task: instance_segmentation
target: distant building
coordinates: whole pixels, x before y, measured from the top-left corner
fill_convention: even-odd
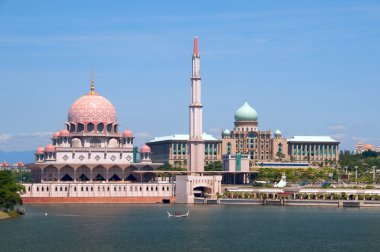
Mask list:
[[[258,117],[257,112],[246,102],[235,113],[234,129],[231,131],[227,129],[222,133],[222,155],[241,153],[249,156],[250,162],[250,166],[261,165],[274,162],[290,162],[325,163],[331,161],[339,161],[339,142],[327,136],[295,136],[289,139],[283,138],[280,130],[275,131],[272,139],[272,134],[270,130],[264,131],[259,130]]]
[[[189,140],[189,135],[185,134],[174,134],[174,135],[159,137],[155,137],[152,141],[145,143],[151,148],[152,154],[152,162],[166,163],[174,166],[175,167],[182,167],[186,168],[188,165],[188,161],[189,150],[188,146]],[[210,162],[221,161],[221,140],[219,140],[210,135],[203,133],[202,138],[204,142],[204,160],[205,164],[209,164]]]
[[[380,152],[380,146],[375,146],[371,144],[365,144],[360,141],[359,140],[355,147],[355,152],[356,154],[360,154],[366,151],[372,150],[370,151]]]

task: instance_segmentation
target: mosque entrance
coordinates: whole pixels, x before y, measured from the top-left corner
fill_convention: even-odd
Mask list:
[[[65,174],[62,178],[61,180],[64,181],[73,181],[72,177],[68,174]]]
[[[115,174],[108,180],[111,181],[120,181],[121,180],[120,177]]]
[[[193,191],[194,197],[203,198],[207,197],[208,194],[209,196],[212,192],[212,189],[208,187],[200,186],[193,189]]]
[[[89,179],[85,174],[81,174],[79,177],[79,181],[89,181]]]

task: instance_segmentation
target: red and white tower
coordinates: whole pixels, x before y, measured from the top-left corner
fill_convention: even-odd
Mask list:
[[[192,58],[192,66],[191,89],[191,103],[189,107],[190,116],[189,135],[189,144],[188,169],[189,171],[200,172],[204,171],[204,142],[202,136],[203,131],[202,120],[202,109],[203,107],[201,101],[201,88],[200,65],[200,57],[198,45],[198,37],[194,37],[194,48]]]

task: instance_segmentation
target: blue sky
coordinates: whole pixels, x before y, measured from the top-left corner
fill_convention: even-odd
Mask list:
[[[378,107],[380,71],[380,1],[220,1],[14,1],[0,0],[0,76],[1,98],[0,151],[33,150],[39,145],[48,144],[51,133],[62,128],[69,108],[74,101],[89,90],[90,72],[92,65],[95,70],[96,90],[113,103],[117,110],[120,123],[134,132],[140,144],[156,136],[188,132],[188,111],[190,84],[192,41],[195,35],[199,35],[200,43],[204,112],[204,130],[218,137],[222,128],[233,128],[234,111],[246,100],[258,111],[260,130],[280,129],[287,138],[296,135],[330,135],[342,142],[341,149],[352,149],[357,140],[380,145]]]

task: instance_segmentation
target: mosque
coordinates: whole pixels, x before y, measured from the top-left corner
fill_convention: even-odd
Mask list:
[[[249,182],[250,167],[258,165],[267,166],[285,165],[288,160],[288,166],[298,166],[311,161],[322,162],[329,160],[338,160],[338,142],[329,137],[319,136],[297,136],[289,139],[283,138],[280,130],[275,130],[273,139],[270,130],[263,131],[259,129],[258,113],[246,102],[236,111],[233,131],[225,130],[219,140],[203,132],[203,124],[201,92],[200,56],[197,37],[195,37],[192,58],[192,74],[190,80],[191,94],[189,109],[189,134],[156,138],[139,149],[135,146],[133,134],[128,128],[121,132],[115,109],[111,102],[95,91],[94,77],[92,72],[90,91],[74,102],[71,106],[63,129],[54,133],[51,138],[51,144],[36,149],[34,163],[25,165],[32,170],[32,183],[24,184],[26,191],[23,196],[24,202],[117,203],[153,203],[174,200],[179,203],[193,203],[196,195],[208,194],[213,197],[222,191],[221,185],[222,180],[227,183],[238,181],[245,183]],[[156,169],[173,160],[178,161],[188,169],[184,172],[167,172]],[[208,173],[204,171],[205,164],[222,160],[224,172]]]

